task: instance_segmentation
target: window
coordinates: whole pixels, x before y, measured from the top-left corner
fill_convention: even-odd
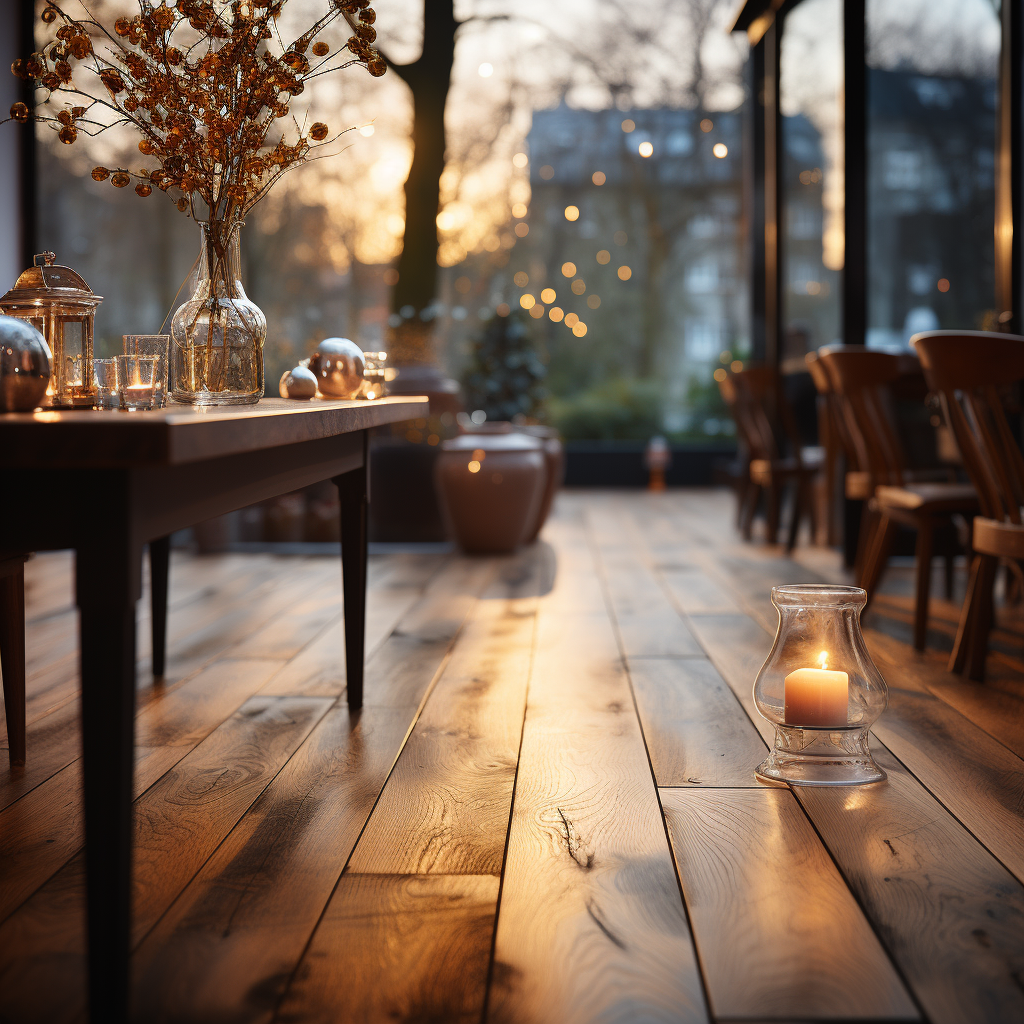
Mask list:
[[[835,340],[839,335],[839,275],[844,259],[843,217],[844,189],[842,146],[842,0],[804,0],[785,16],[781,47],[780,94],[782,121],[781,187],[783,216],[782,247],[782,320],[781,354],[784,365],[799,369],[806,352]]]
[[[895,350],[905,348],[914,332],[931,329],[995,329],[993,228],[995,216],[994,159],[996,136],[996,79],[1000,34],[996,6],[989,0],[960,0],[955,4],[937,4],[921,0],[868,0],[868,345]]]

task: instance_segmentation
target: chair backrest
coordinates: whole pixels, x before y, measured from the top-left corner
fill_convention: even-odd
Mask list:
[[[1024,457],[1009,425],[999,388],[1024,379],[1024,337],[999,333],[942,331],[917,334],[910,340],[919,355],[930,388],[939,394],[947,423],[955,438],[966,470],[977,492],[983,517],[1020,523],[1024,494]]]
[[[819,358],[829,376],[834,392],[839,398],[837,413],[842,423],[859,470],[870,473],[874,484],[902,485],[907,463],[902,444],[896,430],[892,406],[891,385],[905,370],[904,362],[897,356],[856,346],[831,346],[819,350]]]
[[[734,379],[726,373],[718,382],[720,393],[734,420],[737,430],[737,434],[741,445],[746,451],[747,458],[753,457],[753,449],[748,419],[740,405],[740,399]]]
[[[836,440],[846,458],[848,470],[857,470],[861,468],[856,447],[849,435],[842,409],[842,399],[836,392],[824,363],[817,351],[806,353],[805,362],[818,393],[819,409],[819,432],[826,446]]]
[[[792,411],[782,392],[780,376],[772,367],[751,367],[730,374],[729,378],[734,385],[736,394],[736,415],[744,420],[752,458],[777,461],[787,447],[795,459],[800,462],[801,442]]]

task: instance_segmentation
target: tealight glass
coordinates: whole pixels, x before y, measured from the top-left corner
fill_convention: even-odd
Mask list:
[[[386,391],[387,369],[387,353],[383,351],[369,351],[364,353],[364,366],[363,383],[357,396],[371,401],[385,396]]]
[[[861,588],[825,585],[780,586],[772,589],[772,600],[780,618],[774,645],[754,683],[754,699],[759,713],[776,727],[772,753],[756,768],[756,776],[768,781],[811,786],[846,786],[882,781],[887,777],[874,761],[869,750],[869,729],[887,705],[887,687],[866,649],[859,618],[866,601],[866,592]]]
[[[103,409],[119,409],[120,399],[118,388],[118,371],[116,358],[93,359],[94,391],[94,408]]]
[[[148,355],[123,354],[117,356],[118,370],[118,388],[121,409],[133,411],[159,408],[160,400],[158,382],[160,355]]]
[[[156,407],[163,407],[167,405],[170,335],[124,335],[123,340],[123,350],[124,354],[149,355],[158,355],[160,359],[155,384],[158,399]]]

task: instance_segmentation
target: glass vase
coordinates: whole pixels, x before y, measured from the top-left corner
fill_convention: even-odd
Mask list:
[[[825,585],[775,586],[771,597],[780,617],[775,642],[754,683],[754,699],[760,714],[775,726],[775,741],[770,755],[756,768],[756,776],[768,781],[810,786],[846,786],[882,781],[887,777],[874,761],[869,750],[869,729],[887,705],[887,687],[869,655],[861,632],[860,613],[866,602],[866,592],[861,588]]]
[[[264,394],[264,373],[263,350],[267,327],[265,315],[246,295],[240,280],[239,221],[227,223],[213,222],[201,224],[201,245],[196,286],[192,297],[176,311],[171,324],[172,349],[170,390],[172,398],[179,402],[196,405],[227,405],[256,403]]]

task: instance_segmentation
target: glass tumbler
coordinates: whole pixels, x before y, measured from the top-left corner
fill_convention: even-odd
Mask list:
[[[94,408],[103,409],[117,409],[120,404],[120,398],[118,390],[118,366],[116,358],[93,359],[94,391]]]
[[[381,351],[366,351],[364,355],[364,369],[363,382],[358,397],[370,400],[378,399],[386,395],[387,352]]]
[[[117,356],[118,370],[118,389],[121,409],[132,411],[159,408],[159,396],[156,382],[159,369],[160,355],[149,355],[124,354]]]
[[[887,704],[887,687],[866,649],[860,626],[860,613],[866,602],[866,591],[854,587],[823,585],[773,587],[772,601],[778,611],[779,623],[773,648],[757,676],[753,694],[759,713],[776,727],[772,753],[754,770],[757,776],[768,781],[810,786],[848,786],[881,781],[887,777],[870,755],[868,732]]]
[[[156,407],[164,407],[167,403],[170,335],[124,335],[123,340],[123,350],[124,354],[149,355],[158,355],[160,359],[155,386],[157,390],[158,401]]]

